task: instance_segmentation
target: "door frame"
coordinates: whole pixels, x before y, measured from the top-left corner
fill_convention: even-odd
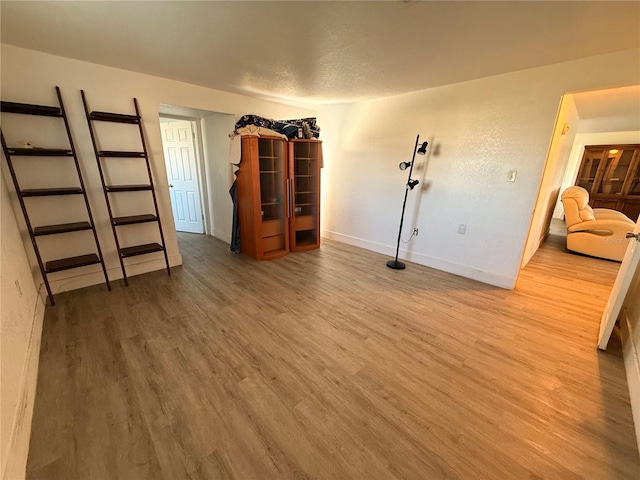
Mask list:
[[[192,131],[196,137],[192,139],[196,158],[196,172],[198,184],[200,192],[199,198],[203,220],[204,235],[211,235],[212,228],[210,219],[209,196],[205,179],[204,149],[203,145],[202,136],[201,119],[199,118],[160,113],[159,116],[159,123],[163,123],[166,120],[172,120],[187,121],[191,123]],[[167,159],[164,157],[165,169],[167,166]],[[164,156],[164,145],[163,147],[163,158]],[[172,215],[174,214],[172,209]]]

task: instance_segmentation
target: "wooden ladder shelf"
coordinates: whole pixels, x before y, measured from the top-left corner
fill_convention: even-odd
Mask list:
[[[135,115],[95,111],[90,111],[85,93],[82,89],[81,94],[101,181],[110,219],[110,222],[115,240],[125,285],[129,285],[124,260],[125,258],[157,252],[163,252],[167,271],[170,276],[171,274],[152,175],[143,129],[143,123],[137,99],[133,99]],[[142,151],[123,151],[103,150],[99,148],[94,122],[110,122],[122,124],[129,124],[138,126],[141,141]],[[108,184],[105,177],[108,162],[102,160],[108,158],[135,159],[144,159],[148,176],[148,184],[122,185],[116,185]],[[150,191],[153,201],[154,213],[147,213],[125,216],[114,216],[109,195],[140,191]],[[160,243],[148,243],[122,247],[117,227],[146,223],[157,222],[160,238]]]
[[[0,129],[2,147],[8,166],[19,202],[51,305],[56,305],[50,286],[48,275],[55,272],[96,264],[100,264],[102,269],[107,287],[110,292],[111,288],[86,191],[70,128],[59,87],[55,87],[60,107],[44,106],[1,101],[0,110],[4,113],[55,117],[63,119],[69,143],[70,149],[44,148],[16,148],[7,146],[4,135]],[[72,157],[75,164],[79,185],[74,187],[60,187],[29,189],[22,189],[15,170],[13,157]],[[33,227],[24,198],[30,197],[59,197],[80,194],[84,200],[88,217],[88,221],[49,225]],[[39,246],[36,237],[76,232],[86,230],[92,230],[96,251],[95,253],[47,261],[43,261]]]

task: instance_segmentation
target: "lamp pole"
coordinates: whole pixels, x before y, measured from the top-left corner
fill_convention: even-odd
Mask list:
[[[398,261],[399,249],[403,224],[403,220],[406,206],[408,191],[417,185],[417,179],[413,185],[414,186],[410,186],[411,182],[411,176],[414,164],[417,149],[419,141],[419,133],[416,138],[415,146],[414,147],[412,160],[410,166],[408,178],[407,183],[405,187],[405,192],[400,223],[397,242],[396,254],[394,260],[387,261],[386,265],[390,268],[395,269],[403,269],[406,267],[405,263]]]

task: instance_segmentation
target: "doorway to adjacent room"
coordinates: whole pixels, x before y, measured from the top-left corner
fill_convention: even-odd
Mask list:
[[[202,195],[200,183],[198,151],[196,147],[197,139],[196,129],[193,121],[161,117],[160,122],[165,163],[175,227],[179,231],[201,234],[205,232]]]

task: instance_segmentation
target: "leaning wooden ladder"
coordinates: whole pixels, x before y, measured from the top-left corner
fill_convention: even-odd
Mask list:
[[[84,91],[80,90],[94,150],[107,207],[119,257],[125,285],[129,285],[124,260],[126,258],[163,251],[167,272],[171,274],[162,227],[144,135],[143,126],[137,99],[133,99],[136,115],[94,111],[90,111]],[[139,129],[142,151],[114,151],[100,150],[93,124],[95,121],[137,125]],[[145,160],[148,177],[148,184],[126,185],[112,185],[106,183],[105,175],[102,160],[107,158],[127,158],[132,159],[136,158]],[[109,194],[139,191],[149,191],[152,195],[155,214],[148,213],[128,216],[114,216]],[[151,243],[122,247],[118,233],[118,227],[146,223],[157,222],[161,243]]]
[[[49,283],[48,275],[55,272],[72,269],[100,263],[107,287],[111,289],[98,238],[70,128],[59,87],[55,87],[60,107],[45,106],[1,101],[0,110],[5,113],[20,114],[63,118],[69,143],[70,149],[48,148],[16,148],[7,146],[4,135],[0,128],[1,143],[19,202],[51,305],[56,305]],[[68,187],[21,189],[12,159],[19,156],[28,157],[42,156],[47,157],[73,157],[80,186]],[[87,210],[88,221],[77,222],[33,227],[24,198],[29,197],[55,197],[69,195],[82,195]],[[88,254],[44,262],[37,242],[36,237],[74,232],[91,229],[94,239],[97,253]]]

